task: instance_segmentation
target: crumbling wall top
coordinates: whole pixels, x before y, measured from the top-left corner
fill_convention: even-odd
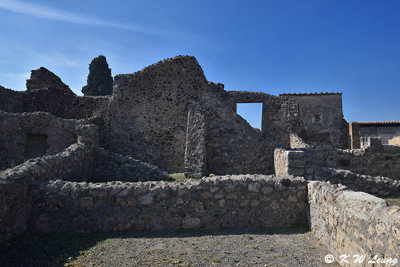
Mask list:
[[[142,75],[147,75],[146,79],[156,78],[158,74],[165,75],[166,73],[170,74],[174,74],[178,75],[188,73],[193,73],[199,75],[199,79],[203,78],[206,80],[204,73],[200,65],[197,60],[194,56],[183,55],[179,55],[172,58],[167,58],[160,61],[156,63],[143,68],[143,69],[135,72],[131,74],[119,74],[114,77],[114,91],[115,89],[115,84],[119,81],[124,80],[128,78],[129,80],[137,78],[142,77]]]
[[[31,75],[30,79],[27,80],[26,85],[27,91],[35,90],[40,89],[44,89],[52,87],[69,94],[75,95],[69,87],[64,83],[62,81],[59,77],[52,72],[47,69],[43,67],[40,67],[39,69],[31,71]]]

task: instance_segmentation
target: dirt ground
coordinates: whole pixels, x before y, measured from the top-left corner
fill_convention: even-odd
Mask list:
[[[324,263],[324,256],[329,252],[306,228],[291,228],[280,230],[208,230],[157,232],[84,234],[70,233],[42,234],[26,234],[1,245],[0,250],[0,265],[9,266],[215,266],[334,266],[338,265]]]

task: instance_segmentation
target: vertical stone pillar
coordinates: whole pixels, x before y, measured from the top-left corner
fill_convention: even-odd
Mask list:
[[[360,127],[358,123],[352,122],[353,123],[349,123],[349,131],[350,139],[351,149],[358,149],[361,147],[360,140]]]
[[[268,105],[266,100],[263,100],[262,105],[262,116],[261,131],[264,133],[266,133],[268,128]]]
[[[305,173],[305,152],[301,150],[287,150],[278,148],[274,150],[274,161],[275,175],[286,175],[303,176]]]
[[[189,106],[187,122],[186,143],[184,165],[185,163],[185,174],[187,177],[200,178],[205,175],[206,169],[206,139],[205,116],[198,104],[193,104]]]
[[[85,170],[81,169],[82,177],[86,179],[90,179],[93,175],[94,163],[97,152],[97,150],[99,139],[98,130],[98,126],[94,124],[86,124],[82,125],[78,125],[76,128],[77,136],[77,143],[82,144],[86,146],[90,153],[85,160],[89,163],[85,165]]]

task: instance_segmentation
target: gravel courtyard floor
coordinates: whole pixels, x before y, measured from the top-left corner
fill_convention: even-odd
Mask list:
[[[335,264],[324,264],[324,256],[329,253],[308,230],[303,228],[292,228],[283,230],[208,230],[157,232],[90,234],[62,233],[52,234],[25,235],[15,238],[0,246],[0,265],[9,266],[215,266],[334,266],[339,266]]]

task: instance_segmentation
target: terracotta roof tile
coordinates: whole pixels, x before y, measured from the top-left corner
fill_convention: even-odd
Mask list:
[[[279,96],[304,96],[321,95],[341,95],[344,93],[334,92],[322,92],[318,93],[314,92],[316,93],[287,93],[279,94]]]

